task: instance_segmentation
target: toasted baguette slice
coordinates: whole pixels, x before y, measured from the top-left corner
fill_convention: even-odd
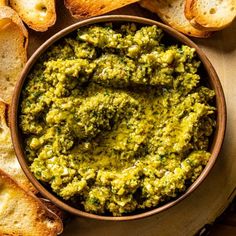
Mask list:
[[[15,155],[11,140],[9,127],[7,125],[6,119],[7,113],[6,108],[7,110],[7,105],[0,101],[0,169],[4,170],[6,172],[23,188],[27,191],[31,191],[35,193],[38,191],[32,186],[32,185],[27,178],[21,168]]]
[[[15,85],[19,75],[21,72],[23,67],[26,62],[27,58],[28,33],[21,20],[17,14],[14,10],[7,6],[1,6],[0,9],[0,70],[0,99],[6,102],[6,103],[10,103]]]
[[[32,194],[25,191],[7,174],[4,171],[0,170],[0,235],[11,235],[34,236],[55,236],[62,232],[63,227],[60,218],[46,208],[43,203]]]
[[[170,0],[141,0],[140,3],[141,6],[155,13],[166,23],[177,30],[187,35],[195,37],[204,38],[208,37],[212,34],[209,32],[199,30],[192,26],[188,20],[186,18],[184,12],[185,5],[185,1],[183,0],[174,0],[176,1]]]
[[[228,26],[235,19],[236,15],[236,1],[234,0],[225,0],[221,1],[215,0],[211,1],[199,0],[186,0],[185,10],[185,14],[188,19],[190,20],[191,24],[200,29],[204,30],[215,31],[220,30]]]
[[[104,14],[106,13],[122,7],[129,4],[139,1],[139,0],[89,0],[64,0],[65,5],[70,11],[73,17],[78,18],[83,18],[95,16]]]
[[[10,4],[10,5],[19,15],[24,22],[31,28],[37,31],[45,31],[51,26],[55,24],[56,20],[55,0],[9,0]]]

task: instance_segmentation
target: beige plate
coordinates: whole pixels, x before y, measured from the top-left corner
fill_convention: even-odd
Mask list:
[[[63,30],[56,34],[42,45],[34,54],[30,59],[24,69],[20,79],[16,86],[12,102],[11,123],[12,138],[17,157],[25,173],[38,190],[40,191],[42,195],[50,200],[63,209],[77,215],[95,219],[119,221],[139,219],[161,212],[177,204],[197,188],[207,175],[214,164],[220,150],[223,140],[225,131],[226,119],[226,110],[224,96],[217,74],[209,61],[201,49],[186,37],[170,28],[157,22],[143,18],[128,16],[116,15],[118,16],[106,16],[94,18],[77,23]],[[70,206],[61,201],[48,191],[38,182],[30,171],[24,157],[20,133],[18,131],[18,123],[17,116],[20,93],[26,77],[28,73],[41,54],[47,50],[50,45],[51,45],[59,39],[78,28],[101,22],[134,22],[149,25],[157,25],[165,31],[169,35],[182,43],[183,43],[195,48],[206,70],[206,76],[211,87],[216,91],[217,121],[216,128],[211,146],[211,157],[207,165],[199,177],[183,195],[176,200],[162,206],[146,212],[129,216],[118,217],[100,216],[84,212]]]

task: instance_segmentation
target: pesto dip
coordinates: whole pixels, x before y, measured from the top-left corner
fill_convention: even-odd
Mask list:
[[[49,185],[54,192],[63,199],[72,202],[74,206],[91,213],[118,216],[130,213],[136,210],[148,209],[161,205],[182,194],[200,174],[210,158],[208,150],[209,138],[214,130],[215,122],[214,92],[203,85],[199,73],[200,62],[193,48],[183,45],[171,43],[158,26],[142,26],[128,23],[123,25],[102,24],[84,27],[66,37],[48,49],[40,58],[29,74],[22,92],[19,119],[20,128],[23,135],[26,157],[31,170],[38,180]]]

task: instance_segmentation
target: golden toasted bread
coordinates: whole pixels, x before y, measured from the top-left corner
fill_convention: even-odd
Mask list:
[[[24,22],[31,28],[37,31],[45,31],[51,26],[55,24],[56,20],[55,0],[9,0],[10,4],[10,5],[19,15]]]
[[[0,6],[6,6],[7,4],[7,0],[0,0]]]
[[[34,236],[55,236],[62,232],[63,227],[60,218],[46,208],[43,203],[32,194],[28,193],[24,190],[7,174],[4,171],[0,170],[0,235],[11,235]]]
[[[12,96],[13,91],[17,80],[27,59],[27,51],[28,37],[28,33],[21,20],[17,14],[14,10],[7,6],[0,6],[0,59],[1,57],[0,64],[0,99],[6,102],[6,103],[10,103]]]
[[[4,170],[6,172],[23,188],[27,191],[31,191],[35,193],[38,191],[32,186],[32,185],[27,178],[21,168],[15,155],[10,135],[10,130],[8,126],[7,125],[6,119],[7,113],[7,105],[0,101],[0,169]]]
[[[192,6],[192,2],[193,4],[192,0],[185,0],[185,7],[184,11],[186,19],[188,19],[190,22],[192,18],[193,18],[191,10]]]
[[[141,0],[140,3],[141,6],[155,13],[166,23],[177,30],[187,35],[195,37],[204,38],[208,37],[212,34],[210,32],[204,31],[197,29],[191,25],[189,21],[186,18],[184,12],[185,4],[185,0],[155,0],[149,1],[151,0]]]
[[[236,1],[234,0],[229,0],[219,1],[215,0],[211,1],[199,0],[186,0],[185,8],[185,12],[186,18],[188,18],[193,26],[198,28],[202,30],[215,31],[220,30],[228,26],[235,19],[236,15]]]
[[[192,7],[193,1],[191,0],[185,0],[185,10],[184,8],[185,17],[188,19],[192,26],[200,30],[205,31],[211,31],[206,28],[198,24],[194,19],[192,12]]]
[[[104,14],[106,13],[122,7],[129,4],[139,1],[140,0],[103,0],[97,1],[99,0],[64,0],[65,5],[70,11],[72,15],[73,16],[77,18],[83,18],[95,16]]]

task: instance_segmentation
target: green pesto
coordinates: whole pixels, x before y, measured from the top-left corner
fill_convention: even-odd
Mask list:
[[[24,138],[25,152],[31,170],[38,180],[49,184],[54,192],[64,199],[72,201],[86,211],[98,214],[110,214],[118,216],[138,210],[155,207],[178,196],[199,176],[210,157],[208,150],[209,138],[214,130],[215,122],[214,117],[215,107],[211,105],[215,93],[201,83],[198,71],[200,63],[195,54],[194,49],[184,45],[165,45],[162,30],[155,26],[138,27],[134,24],[126,24],[118,27],[111,24],[81,28],[75,35],[69,36],[50,48],[39,60],[30,73],[23,91],[19,119]]]

